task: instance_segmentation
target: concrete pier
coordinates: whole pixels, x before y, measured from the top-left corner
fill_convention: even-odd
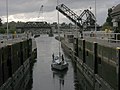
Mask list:
[[[92,39],[90,40],[85,38],[83,39],[79,38],[75,38],[73,43],[70,43],[66,41],[65,40],[61,41],[62,45],[62,47],[67,54],[72,58],[73,62],[77,63],[76,64],[76,68],[78,72],[78,78],[80,78],[79,81],[80,82],[82,86],[84,86],[83,90],[86,90],[86,88],[89,88],[89,90],[119,90],[119,59],[120,57],[119,52],[119,48],[116,47],[111,45],[111,46],[108,45],[104,43],[103,44],[101,43],[92,41]],[[87,84],[83,84],[87,82],[83,79],[85,79],[89,82]]]
[[[37,56],[36,57],[37,53],[37,48],[35,42],[35,40],[31,38],[16,38],[18,39],[9,40],[5,40],[1,43],[0,50],[0,90],[26,90],[25,88],[29,82],[31,74],[32,67],[30,66],[33,64],[34,60]]]

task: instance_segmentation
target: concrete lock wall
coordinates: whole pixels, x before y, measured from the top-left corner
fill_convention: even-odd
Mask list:
[[[110,84],[110,86],[111,86],[116,90],[117,88],[117,80],[116,65],[117,53],[115,52],[117,52],[115,48],[103,46],[102,45],[98,45],[98,75],[103,78],[106,82]]]
[[[8,81],[9,78],[13,76],[14,76],[14,75],[18,70],[21,66],[21,65],[25,64],[23,63],[27,61],[25,60],[29,60],[27,59],[30,58],[32,53],[32,39],[28,39],[30,40],[24,40],[20,42],[15,43],[11,45],[8,45],[4,47],[0,48],[0,87],[7,81]]]
[[[89,42],[82,39],[79,39],[78,42],[78,50],[76,50],[76,45],[77,47],[76,43],[74,46],[75,50],[75,52],[78,52],[78,56],[81,63],[81,60],[94,74],[95,75],[100,76],[98,77],[102,78],[103,82],[107,83],[107,84],[115,90],[117,90],[118,86],[117,75],[116,68],[117,68],[116,64],[117,60],[117,49],[115,48],[110,47],[98,44],[98,43],[93,42]],[[100,78],[99,80],[101,80]],[[96,83],[95,81],[94,83]],[[101,87],[102,89],[102,86]]]
[[[2,60],[1,55],[2,57],[1,52],[2,50],[0,48],[0,87],[3,83],[3,80],[2,75],[3,77],[2,73],[3,75],[2,70]]]

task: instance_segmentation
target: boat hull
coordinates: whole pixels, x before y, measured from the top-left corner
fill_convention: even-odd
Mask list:
[[[53,69],[62,70],[69,68],[68,67],[68,63],[64,64],[60,64],[62,65],[53,63],[52,62],[51,66]]]

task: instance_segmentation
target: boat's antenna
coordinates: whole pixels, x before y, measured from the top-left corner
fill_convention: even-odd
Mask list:
[[[59,20],[59,12],[57,11],[58,24],[58,33],[59,37],[58,35],[59,39],[58,37],[59,41],[59,58],[60,56],[60,33]],[[57,7],[59,3],[59,0],[57,0]]]

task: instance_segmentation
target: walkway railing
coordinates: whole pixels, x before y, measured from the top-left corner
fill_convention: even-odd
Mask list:
[[[100,38],[100,40],[104,40],[112,42],[120,42],[120,33],[110,33],[100,32],[96,31],[98,32],[83,32],[83,38],[95,38],[99,40]]]
[[[27,39],[31,37],[31,34],[9,34],[8,36],[4,34],[0,34],[0,40],[6,40],[7,38],[7,40],[20,39]]]
[[[8,36],[3,34],[0,34],[0,48],[6,46],[6,45],[14,43],[19,42],[22,40],[25,40],[31,38],[31,34],[28,34],[24,33],[22,34],[9,34]]]

